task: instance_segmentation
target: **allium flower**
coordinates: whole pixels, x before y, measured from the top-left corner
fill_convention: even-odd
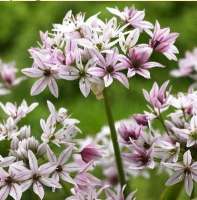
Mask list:
[[[91,161],[96,160],[102,157],[101,152],[101,151],[96,145],[92,144],[86,144],[88,145],[84,146],[80,153],[83,161],[87,163]]]
[[[93,51],[91,52],[95,57],[97,65],[96,67],[92,67],[89,69],[89,73],[93,75],[98,77],[102,77],[104,81],[105,85],[105,87],[107,87],[111,85],[113,81],[113,78],[118,80],[120,82],[126,87],[129,88],[129,83],[127,77],[121,71],[125,69],[118,61],[119,61],[119,56],[116,50],[113,50],[113,52],[108,52],[104,58],[103,55],[97,51]]]
[[[101,80],[97,77],[92,74],[89,73],[89,69],[90,71],[96,64],[93,60],[89,60],[84,67],[81,58],[80,60],[76,62],[76,67],[68,66],[63,69],[60,74],[60,77],[67,80],[74,80],[79,79],[79,86],[82,93],[86,98],[89,94],[91,89],[91,84],[95,83],[96,84],[102,84]]]
[[[177,59],[175,54],[179,53],[177,48],[176,48],[174,44],[176,40],[179,35],[178,33],[170,33],[170,28],[165,28],[161,29],[158,21],[156,21],[154,29],[154,33],[150,32],[151,39],[150,41],[150,45],[153,49],[154,50],[163,54],[170,60],[174,60],[176,61]]]
[[[58,87],[56,81],[59,77],[59,68],[58,64],[61,65],[61,63],[57,61],[55,63],[56,58],[53,58],[54,55],[50,55],[47,51],[42,51],[42,52],[37,49],[31,49],[30,51],[34,60],[34,65],[30,68],[26,68],[21,71],[27,76],[34,78],[38,78],[40,79],[36,81],[32,87],[31,91],[31,95],[37,95],[39,94],[48,86],[51,93],[56,97],[58,97]]]
[[[3,157],[5,158],[0,157],[0,167],[4,167],[2,168],[10,166],[13,162],[14,164],[14,161],[17,159],[13,156],[9,156],[7,157]]]
[[[165,107],[166,106],[167,106],[168,101],[169,97],[167,91],[166,91],[169,81],[165,81],[167,82],[164,82],[160,88],[159,87],[157,83],[156,82],[154,83],[152,88],[149,94],[146,90],[143,90],[144,96],[147,102],[150,103],[151,106],[153,106],[153,108],[156,108],[160,110],[161,109]]]
[[[153,25],[149,22],[144,20],[145,15],[145,11],[139,11],[133,7],[131,8],[125,7],[123,11],[121,11],[117,8],[108,8],[107,7],[108,11],[117,16],[120,17],[121,20],[125,21],[125,22],[130,24],[131,26],[135,28],[139,28],[141,30],[153,29]]]
[[[179,65],[179,69],[176,69],[171,71],[171,75],[175,77],[190,76],[190,74],[192,78],[192,74],[196,73],[197,69],[197,48],[194,48],[192,52],[188,51],[185,53],[185,57],[179,60],[178,65]]]
[[[141,169],[148,168],[153,169],[155,165],[153,158],[152,152],[153,154],[153,150],[152,148],[146,149],[139,146],[134,143],[133,144],[133,152],[131,153],[124,153],[123,156],[126,160],[127,162],[128,160],[129,165],[128,165],[131,170],[134,169]]]
[[[16,122],[20,121],[22,118],[26,117],[26,115],[34,110],[38,105],[38,103],[32,103],[32,104],[28,106],[26,101],[24,99],[21,104],[22,105],[17,106],[17,105],[10,102],[7,102],[4,106],[4,104],[0,102],[0,106],[4,112]]]
[[[144,77],[145,78],[149,79],[150,77],[149,69],[155,67],[162,67],[164,66],[159,63],[155,62],[149,62],[149,59],[152,53],[152,49],[149,47],[145,45],[140,45],[142,46],[137,46],[129,50],[128,56],[125,56],[121,57],[121,62],[123,66],[128,68],[128,72],[127,75],[129,78],[135,76],[133,75],[138,74]]]
[[[118,131],[121,137],[125,143],[130,144],[131,142],[131,140],[137,140],[142,133],[143,132],[142,127],[136,124],[137,123],[129,122],[126,121],[119,124],[121,125],[119,126]]]
[[[17,200],[20,200],[22,195],[22,189],[20,185],[20,178],[13,172],[11,167],[10,167],[8,172],[7,172],[1,168],[0,169],[0,199],[2,200],[6,200],[9,194],[13,199]]]
[[[47,150],[47,156],[50,162],[56,166],[56,167],[52,174],[52,178],[58,182],[59,182],[61,178],[63,181],[68,182],[72,184],[75,184],[74,180],[72,178],[69,174],[69,168],[70,168],[68,164],[66,164],[70,158],[72,153],[73,147],[71,146],[69,147],[63,151],[62,152],[59,157],[58,159],[52,150],[48,146]]]
[[[14,86],[19,84],[20,83],[24,80],[24,77],[21,77],[17,78],[16,75],[17,71],[16,64],[14,62],[10,63],[3,63],[0,59],[0,78],[3,82],[1,87],[0,85],[0,96],[2,93],[2,95],[6,94],[10,92],[9,89]]]
[[[50,163],[46,163],[38,167],[38,163],[36,158],[32,151],[29,151],[28,154],[29,165],[30,169],[28,169],[24,170],[21,174],[21,177],[25,176],[25,180],[21,185],[21,186],[24,192],[25,191],[31,187],[32,184],[33,186],[33,191],[38,195],[40,199],[43,199],[44,197],[44,189],[43,187],[44,185],[48,187],[55,188],[61,188],[61,186],[58,181],[53,178],[48,178],[51,173],[54,172],[54,171],[56,167],[55,165]]]
[[[150,119],[149,119],[148,115],[144,114],[137,114],[133,115],[133,117],[134,119],[138,125],[147,126],[148,126],[148,123]]]
[[[193,188],[193,179],[196,183],[197,181],[197,174],[196,176],[197,170],[197,162],[193,162],[192,164],[192,158],[190,150],[189,150],[183,154],[183,163],[164,163],[162,164],[168,168],[169,168],[176,172],[170,177],[166,183],[166,185],[173,185],[184,180],[184,184],[186,192],[189,196],[191,195]]]

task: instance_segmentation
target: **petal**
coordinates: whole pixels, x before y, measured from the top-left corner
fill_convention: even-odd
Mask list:
[[[192,161],[191,153],[189,149],[188,151],[184,153],[183,158],[183,162],[185,166],[190,166],[190,165]]]
[[[183,171],[181,170],[176,172],[167,180],[168,181],[164,184],[169,185],[173,185],[177,183],[182,181],[184,177]]]
[[[184,184],[186,192],[190,197],[193,190],[193,182],[192,177],[190,173],[186,173],[185,175],[185,179]]]
[[[66,182],[70,183],[74,185],[75,183],[75,181],[73,179],[67,172],[63,171],[60,173],[60,175],[61,179],[65,181]]]
[[[143,67],[149,69],[150,68],[159,67],[163,68],[164,66],[161,64],[157,62],[148,62],[144,64],[143,63]]]
[[[112,84],[113,80],[112,76],[109,74],[108,74],[104,76],[104,81],[105,87],[108,87]]]
[[[9,186],[5,186],[1,188],[0,193],[0,199],[2,200],[6,200],[10,192],[10,187]]]
[[[40,178],[40,182],[44,185],[50,187],[61,188],[61,186],[55,179],[51,178],[43,177],[44,178]]]
[[[60,71],[59,75],[62,79],[69,80],[75,80],[79,78],[79,70],[77,68],[71,67],[66,67],[65,69],[61,70]]]
[[[31,94],[32,96],[40,94],[46,87],[48,82],[48,79],[44,77],[42,77],[42,78],[36,81],[33,85],[31,89]]]
[[[46,163],[42,165],[41,165],[38,170],[41,175],[49,175],[54,171],[55,171],[57,163]]]
[[[142,76],[147,79],[150,79],[150,72],[148,70],[144,69],[140,69],[136,71],[136,73]]]
[[[87,97],[89,95],[91,86],[89,81],[85,78],[81,78],[79,82],[79,86],[80,90],[85,97]]]
[[[56,156],[49,146],[47,146],[47,156],[50,162],[57,162],[57,160]]]
[[[36,158],[32,151],[29,150],[28,153],[29,164],[30,168],[33,172],[37,172],[38,170],[38,163]]]
[[[102,77],[105,75],[105,70],[103,68],[99,67],[90,67],[87,71],[87,73],[93,75],[93,76]]]
[[[73,147],[71,147],[73,146],[69,147],[63,151],[60,155],[58,159],[58,164],[62,165],[66,163],[70,157],[72,153]]]
[[[43,75],[43,71],[37,68],[24,68],[26,69],[22,69],[22,73],[23,73],[27,76],[34,78],[37,78],[42,76]]]
[[[31,186],[33,182],[33,181],[31,178],[30,180],[24,181],[21,183],[21,188],[23,192],[29,189]]]
[[[48,86],[51,93],[57,98],[58,96],[58,87],[56,82],[54,78],[51,78],[48,83]]]
[[[12,198],[16,200],[20,200],[22,195],[22,191],[20,186],[17,184],[13,184],[10,191],[10,196],[14,197]]]
[[[42,185],[42,184],[37,181],[37,183],[36,181],[33,185],[33,191],[38,195],[41,200],[44,198],[44,189]]]
[[[113,77],[119,81],[127,88],[129,88],[129,82],[126,76],[127,75],[122,74],[124,73],[115,72],[113,75]]]

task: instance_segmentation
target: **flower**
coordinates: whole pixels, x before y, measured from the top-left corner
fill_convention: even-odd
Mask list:
[[[4,112],[16,122],[20,121],[23,118],[29,113],[33,111],[38,105],[38,103],[32,103],[32,104],[28,106],[26,101],[24,99],[21,104],[18,107],[17,105],[10,102],[7,102],[4,106],[4,104],[0,102],[0,106]]]
[[[176,77],[189,76],[193,74],[191,73],[196,73],[197,69],[197,48],[194,48],[192,52],[188,51],[185,53],[185,57],[180,59],[179,59],[178,63],[179,67],[179,69],[172,70],[171,73],[172,76]]]
[[[86,144],[88,145],[84,146],[80,153],[83,161],[87,163],[91,161],[96,160],[102,157],[100,149],[95,145],[93,144]]]
[[[44,189],[43,187],[44,185],[48,187],[57,188],[61,188],[61,185],[53,178],[48,178],[51,173],[54,172],[54,171],[56,167],[54,164],[50,163],[46,163],[38,167],[38,163],[36,158],[32,151],[29,150],[28,153],[28,157],[29,165],[30,169],[27,169],[25,170],[21,173],[21,177],[24,177],[25,180],[22,182],[21,186],[23,190],[24,191],[25,191],[31,187],[32,184],[34,193],[38,195],[41,200],[44,198]]]
[[[150,36],[151,36],[150,45],[153,49],[154,50],[163,54],[170,60],[174,60],[176,61],[177,59],[175,54],[179,53],[178,50],[174,44],[176,40],[179,35],[178,33],[170,33],[170,28],[165,28],[161,29],[158,21],[156,21],[155,25],[154,30],[153,32],[149,32]]]
[[[20,177],[16,174],[15,175],[15,171],[11,168],[13,167],[9,167],[9,169],[7,173],[4,169],[0,168],[0,199],[2,200],[6,200],[9,194],[13,199],[17,200],[20,200],[22,195],[22,189],[20,185],[20,181],[21,181]]]
[[[93,75],[98,77],[102,77],[104,81],[105,87],[107,87],[111,85],[113,81],[113,78],[117,79],[119,81],[127,88],[129,88],[129,83],[127,78],[121,71],[125,69],[118,61],[119,61],[119,56],[116,50],[113,50],[113,52],[108,52],[104,58],[103,55],[97,51],[96,50],[92,50],[91,52],[96,60],[97,65],[98,66],[89,68],[89,73]]]
[[[160,110],[160,109],[165,107],[165,105],[166,107],[169,99],[167,91],[166,91],[169,81],[165,81],[159,89],[159,87],[157,83],[156,82],[154,83],[150,92],[149,94],[146,90],[143,89],[143,93],[145,98],[147,102],[149,102],[152,107],[153,105],[153,108],[156,108]]]
[[[108,11],[113,14],[119,17],[120,17],[120,19],[131,25],[131,26],[135,28],[139,28],[141,30],[145,30],[153,28],[153,25],[149,22],[144,20],[145,15],[145,11],[140,11],[136,9],[135,8],[135,7],[130,8],[126,7],[125,7],[123,11],[121,11],[117,8],[107,8]]]
[[[121,59],[121,65],[128,68],[128,72],[127,75],[129,78],[132,77],[136,74],[138,74],[148,79],[150,78],[150,74],[148,70],[151,68],[156,67],[162,67],[164,66],[159,63],[155,62],[149,62],[149,59],[152,53],[152,49],[149,47],[145,45],[140,45],[142,46],[137,46],[133,48],[129,49],[129,52],[127,56],[122,56]]]
[[[96,63],[92,60],[90,60],[86,63],[85,67],[83,64],[81,58],[80,60],[76,62],[76,67],[68,66],[63,69],[60,73],[60,77],[67,80],[72,80],[79,79],[79,87],[83,95],[86,97],[89,95],[91,88],[91,84],[94,83],[98,84],[102,84],[101,80],[97,77],[92,74],[89,73],[90,68],[92,68],[94,67]]]
[[[143,114],[137,114],[133,115],[133,117],[134,121],[135,120],[138,125],[147,126],[148,126],[149,120],[150,120],[148,116],[149,115]]]
[[[131,142],[131,140],[137,140],[142,133],[142,127],[134,123],[125,121],[125,122],[120,123],[120,125],[118,129],[118,131],[121,137],[126,144],[130,144]]]
[[[173,185],[184,180],[184,184],[186,192],[190,197],[193,189],[193,179],[196,183],[197,181],[197,174],[196,176],[197,168],[197,162],[193,162],[192,164],[192,158],[190,150],[189,150],[185,152],[183,156],[183,162],[181,163],[164,163],[162,164],[168,168],[169,168],[176,172],[167,180],[166,185]]]
[[[61,153],[58,159],[56,156],[49,146],[48,145],[47,152],[47,156],[49,160],[49,162],[55,165],[56,167],[52,174],[52,178],[58,182],[59,182],[61,178],[63,181],[71,183],[71,184],[75,184],[74,180],[72,178],[69,174],[69,165],[66,164],[70,158],[73,150],[73,147],[71,146],[67,148],[63,151]]]
[[[32,87],[31,91],[31,95],[37,95],[39,94],[48,86],[51,93],[56,97],[58,97],[58,87],[56,81],[56,79],[59,79],[59,70],[61,63],[58,61],[56,61],[56,55],[50,55],[49,50],[45,50],[31,49],[30,52],[32,56],[34,59],[34,65],[30,68],[26,68],[22,69],[22,72],[27,76],[34,78],[39,78],[34,84]],[[55,53],[56,52],[52,53],[55,54]],[[54,56],[55,58],[52,57]]]

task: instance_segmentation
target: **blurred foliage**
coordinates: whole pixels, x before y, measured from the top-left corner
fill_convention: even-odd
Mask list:
[[[105,7],[113,7],[117,6],[121,8],[134,5],[139,9],[146,9],[146,19],[154,23],[156,19],[160,22],[162,27],[169,26],[172,31],[179,32],[180,36],[176,43],[180,51],[180,58],[187,49],[192,49],[197,43],[197,4],[193,2],[17,2],[0,2],[0,57],[5,61],[10,61],[15,60],[19,68],[23,68],[31,65],[32,61],[29,57],[28,50],[31,46],[36,46],[39,39],[39,30],[43,31],[50,30],[53,23],[60,23],[68,10],[72,9],[74,13],[81,11],[86,12],[88,16],[102,11],[101,15],[103,19],[110,16],[105,9]],[[64,106],[69,109],[73,116],[81,121],[80,127],[83,131],[83,135],[96,133],[106,121],[103,105],[103,101],[96,101],[93,95],[86,99],[80,94],[77,82],[70,82],[60,81],[60,98],[56,99],[50,95],[47,90],[41,95],[34,97],[30,97],[30,90],[33,80],[27,80],[18,87],[13,90],[12,94],[5,97],[0,97],[2,102],[10,101],[20,103],[24,97],[28,102],[38,101],[40,105],[23,123],[32,123],[32,133],[37,136],[40,136],[39,119],[46,117],[48,113],[45,100],[49,99],[57,106]],[[153,69],[151,73],[152,80],[145,80],[139,77],[133,78],[130,82],[130,89],[127,90],[118,84],[113,85],[110,89],[111,101],[114,117],[116,120],[127,117],[133,113],[138,112],[142,112],[146,107],[142,94],[142,88],[150,89],[154,81],[161,83],[166,79],[170,79],[173,86],[172,92],[182,91],[186,91],[190,83],[189,79],[172,79],[169,75],[169,70],[177,66],[176,62],[167,61],[163,56],[155,55],[155,58],[160,59],[166,67],[165,69]],[[163,188],[166,178],[155,172],[151,172],[152,175],[150,181],[142,178],[134,178],[132,185],[133,188],[138,188],[138,199],[157,200]],[[50,199],[57,198],[57,194],[49,192],[45,199]],[[61,193],[58,199],[63,199],[66,195]],[[183,194],[180,199],[186,199]],[[23,199],[29,199],[27,196]]]

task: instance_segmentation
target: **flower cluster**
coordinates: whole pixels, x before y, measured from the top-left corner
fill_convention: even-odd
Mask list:
[[[179,69],[176,69],[171,71],[171,75],[175,77],[188,77],[192,78],[195,82],[195,83],[191,85],[191,88],[196,87],[197,83],[196,84],[197,78],[197,48],[194,48],[192,52],[188,51],[185,53],[185,57],[180,59],[178,63],[179,65]]]
[[[81,131],[76,125],[80,122],[70,116],[66,108],[61,108],[57,111],[53,105],[49,100],[47,103],[50,114],[46,120],[42,119],[40,121],[42,131],[40,140],[31,134],[31,126],[27,125],[20,127],[19,122],[37,107],[38,103],[33,103],[29,105],[24,101],[18,106],[9,102],[5,104],[0,104],[7,117],[7,119],[2,123],[0,123],[0,140],[3,142],[8,141],[10,145],[8,150],[9,154],[5,157],[0,156],[0,200],[6,200],[9,194],[14,200],[20,200],[22,196],[23,192],[30,190],[32,188],[34,193],[41,199],[43,199],[45,194],[45,188],[47,187],[54,191],[62,189],[65,183],[71,188],[71,196],[67,197],[66,200],[85,200],[87,199],[92,200],[99,199],[101,195],[105,195],[106,200],[120,200],[124,199],[123,192],[124,188],[119,188],[117,191],[112,189],[110,185],[95,177],[91,172],[96,167],[97,163],[96,163],[103,155],[103,150],[92,142],[85,143],[81,144],[74,136]],[[135,198],[132,192],[127,198],[127,200],[132,200]],[[58,150],[54,151],[54,143]]]
[[[170,28],[161,28],[158,21],[154,24],[144,20],[145,15],[145,11],[139,11],[133,7],[131,8],[126,8],[122,11],[114,8],[108,8],[108,11],[114,15],[111,19],[104,21],[99,17],[99,13],[86,19],[85,14],[81,13],[73,16],[72,11],[68,11],[63,20],[62,24],[54,24],[51,32],[40,33],[41,43],[39,47],[31,48],[29,51],[33,61],[32,67],[23,69],[22,72],[26,75],[32,78],[39,78],[32,87],[31,94],[36,95],[42,92],[47,86],[52,94],[58,98],[58,89],[57,80],[62,79],[70,81],[79,80],[79,87],[83,95],[87,97],[91,90],[98,98],[101,94],[103,89],[111,85],[114,79],[115,79],[129,89],[129,79],[137,74],[147,79],[151,78],[149,69],[155,67],[163,67],[163,65],[152,60],[151,56],[154,52],[158,52],[170,59],[176,60],[176,55],[178,51],[174,44],[179,33],[170,33]],[[139,43],[138,40],[142,34],[148,34],[149,40],[145,43]]]
[[[11,88],[14,86],[18,85],[20,82],[24,80],[24,77],[21,77],[17,78],[16,76],[17,70],[16,66],[14,62],[10,63],[3,63],[1,59],[0,61],[0,92],[0,96],[5,95],[9,93]]]
[[[187,94],[179,93],[175,96],[170,94],[170,89],[168,89],[168,81],[163,83],[161,87],[155,82],[150,92],[144,90],[143,93],[148,105],[149,110],[139,114],[135,114],[127,119],[116,122],[116,129],[119,134],[118,140],[120,145],[124,167],[128,180],[130,176],[141,175],[147,177],[149,177],[148,169],[158,168],[160,173],[165,171],[171,175],[165,185],[173,185],[184,180],[185,191],[190,196],[193,190],[193,181],[197,182],[197,160],[196,156],[197,138],[197,91],[189,91]],[[107,182],[113,184],[117,184],[117,174],[115,166],[115,161],[113,156],[112,145],[108,135],[110,131],[108,127],[104,127],[94,140],[107,147],[105,154],[108,158],[99,163],[102,168]],[[156,128],[160,125],[160,129]]]

